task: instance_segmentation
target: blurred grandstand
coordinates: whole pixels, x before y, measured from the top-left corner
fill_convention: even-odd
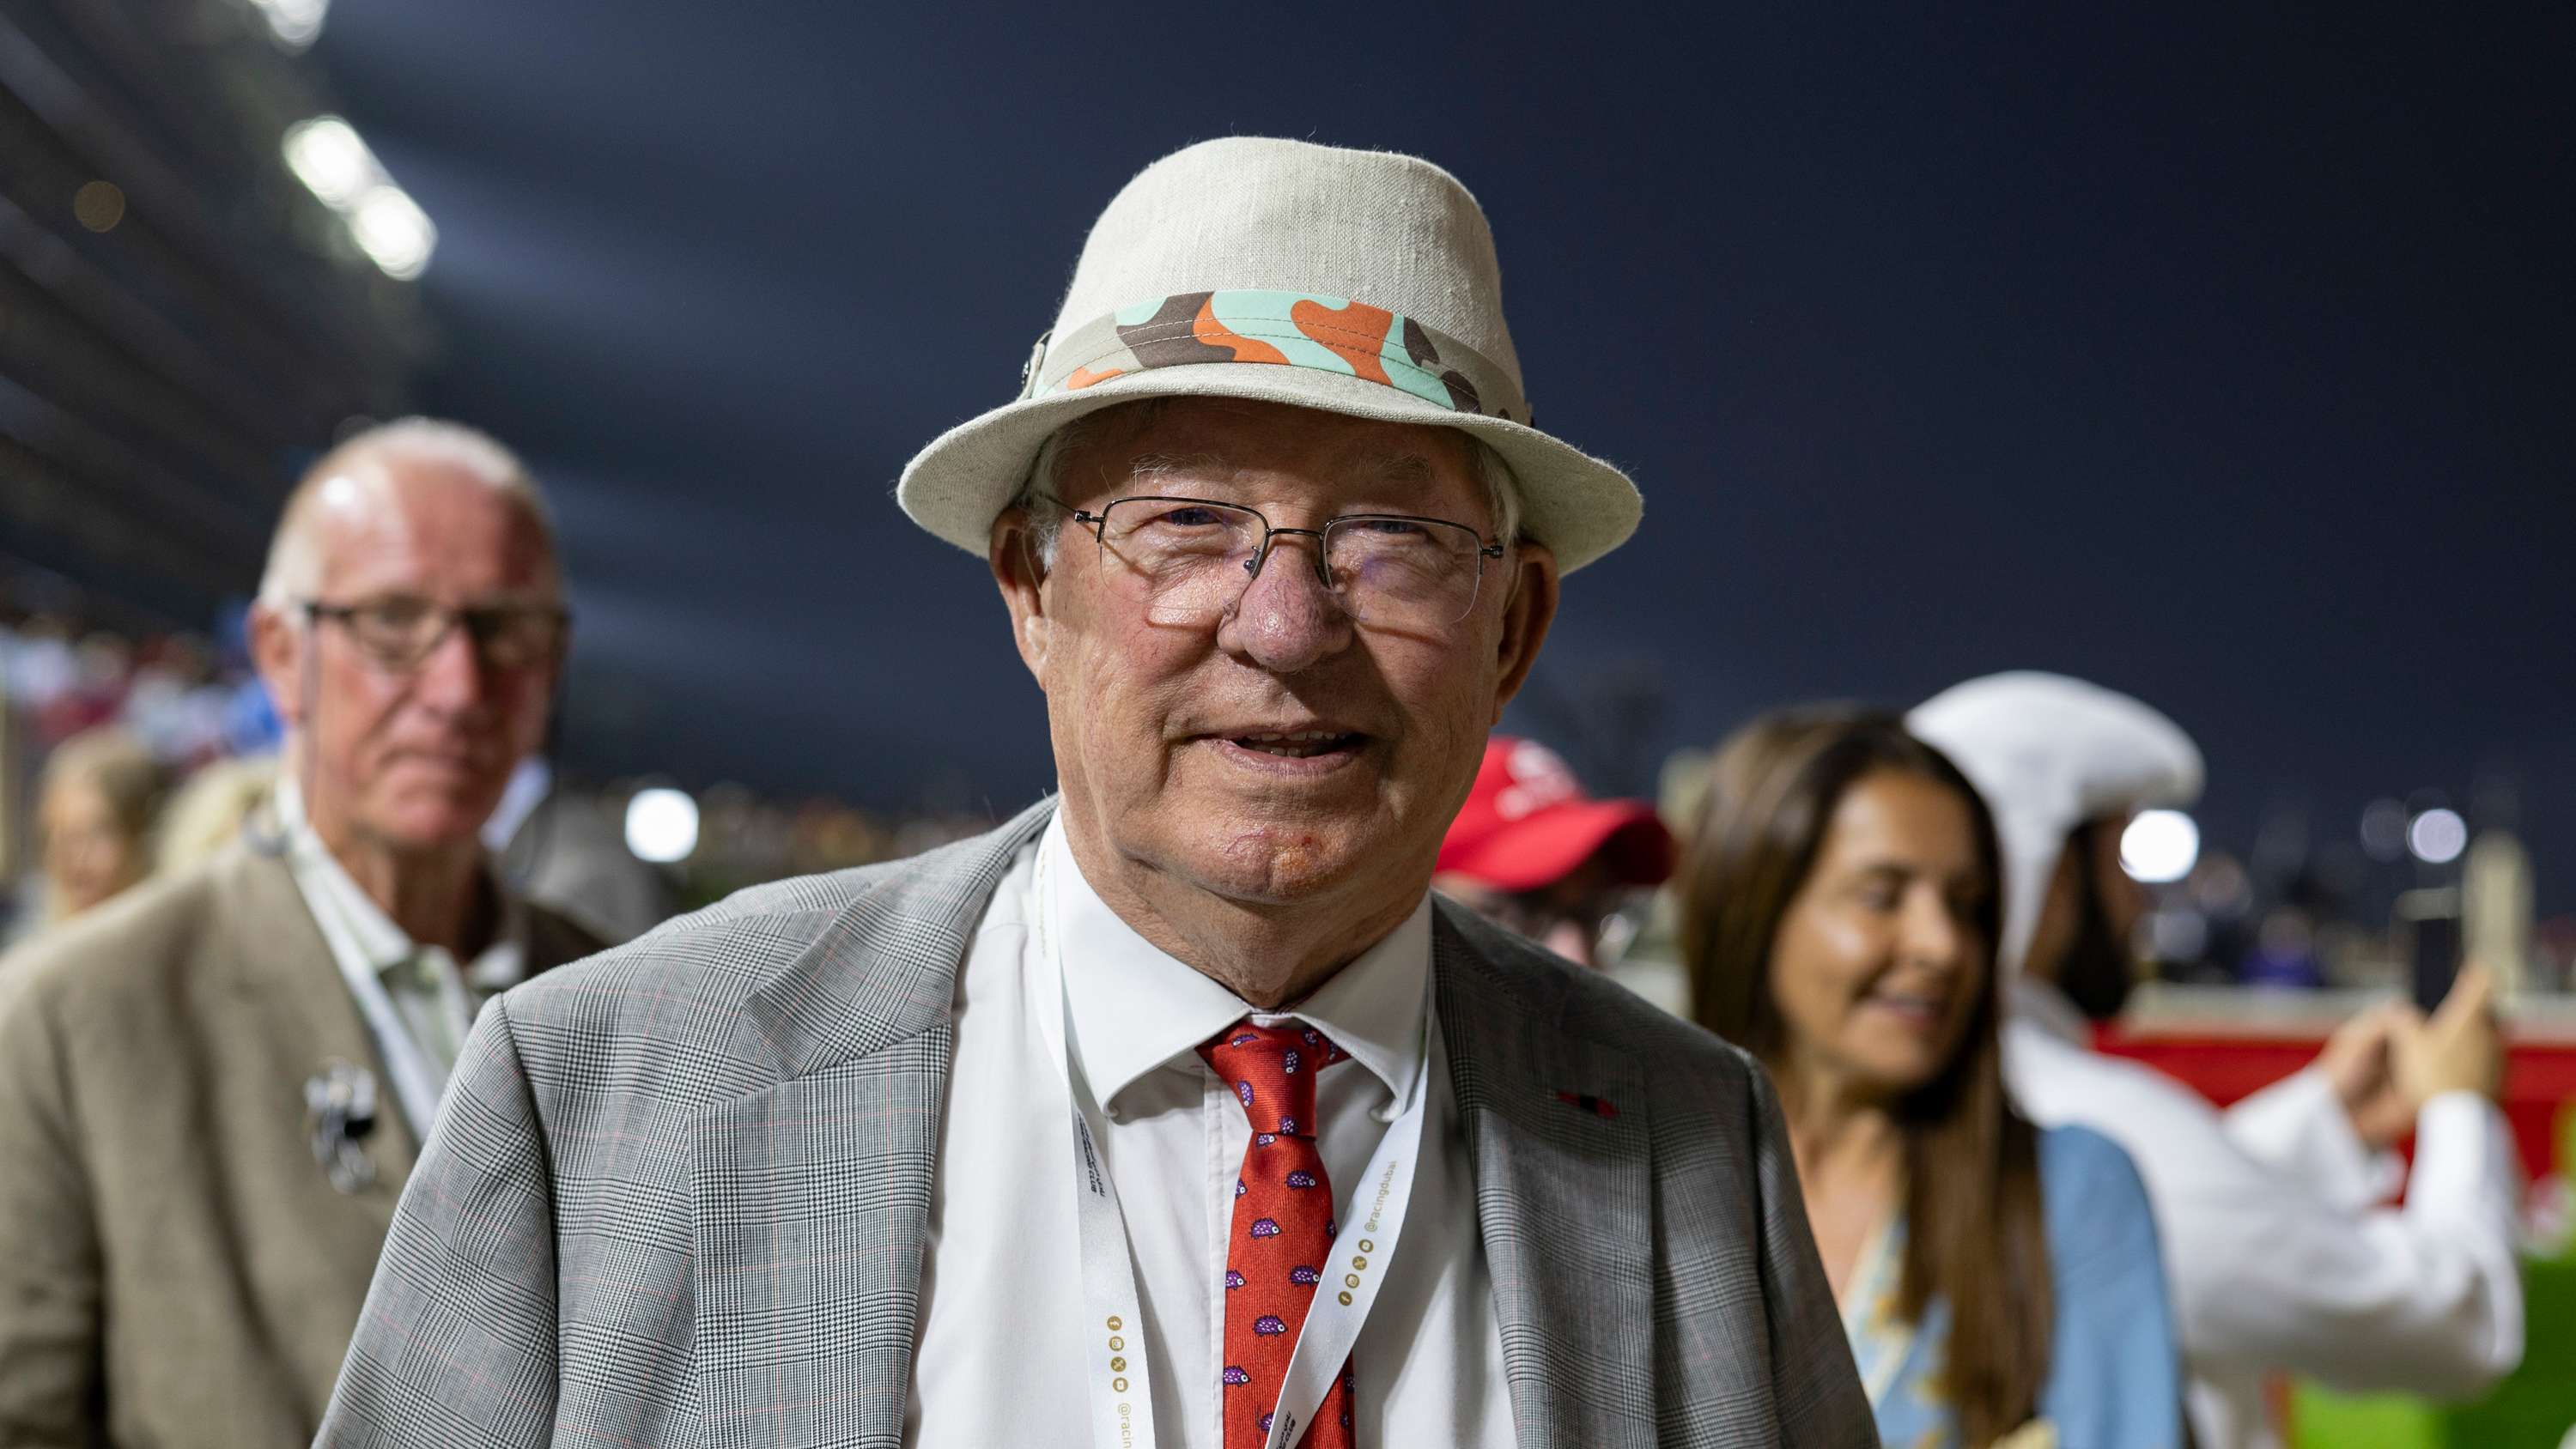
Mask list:
[[[26,780],[45,748],[83,725],[129,713],[168,758],[193,762],[263,742],[257,699],[243,695],[239,655],[212,640],[233,599],[255,578],[271,521],[300,464],[351,422],[400,410],[427,338],[415,297],[357,246],[352,229],[289,170],[279,139],[293,123],[327,112],[327,101],[256,6],[213,0],[106,6],[63,0],[0,0],[0,253],[0,615],[13,708],[0,782],[0,870],[15,876],[25,861]]]

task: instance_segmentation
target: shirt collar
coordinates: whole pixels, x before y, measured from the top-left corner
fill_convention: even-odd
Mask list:
[[[421,949],[352,878],[312,828],[302,808],[299,784],[292,779],[281,779],[273,795],[275,813],[299,879],[322,898],[313,905],[332,911],[346,928],[347,938],[362,956],[363,963],[378,974],[417,955]],[[527,918],[524,903],[496,879],[491,882],[502,913],[491,945],[462,967],[463,982],[473,990],[489,992],[512,986],[525,977]]]
[[[1046,896],[1035,904],[1056,922],[1080,1065],[1096,1101],[1113,1112],[1118,1095],[1153,1070],[1178,1059],[1193,1058],[1196,1048],[1246,1015],[1268,1022],[1293,1018],[1313,1026],[1389,1087],[1395,1112],[1407,1106],[1423,1058],[1423,1025],[1431,952],[1431,911],[1428,893],[1405,920],[1302,1000],[1276,1013],[1257,1010],[1218,982],[1148,943],[1098,896],[1078,868],[1059,814],[1041,841]]]

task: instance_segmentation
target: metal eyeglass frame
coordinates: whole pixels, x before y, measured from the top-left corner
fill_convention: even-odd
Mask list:
[[[1250,515],[1261,523],[1264,533],[1258,549],[1245,563],[1248,584],[1257,578],[1277,537],[1286,535],[1316,538],[1315,572],[1326,589],[1339,597],[1330,566],[1326,534],[1343,523],[1377,521],[1420,523],[1458,529],[1477,541],[1476,586],[1459,618],[1471,614],[1480,595],[1484,560],[1504,558],[1508,548],[1500,540],[1489,540],[1472,527],[1453,519],[1377,512],[1339,515],[1326,519],[1320,528],[1286,528],[1273,525],[1263,513],[1247,505],[1184,495],[1129,495],[1108,501],[1098,513],[1076,508],[1051,495],[1040,495],[1066,512],[1073,522],[1092,528],[1096,543],[1105,548],[1105,529],[1108,512],[1124,504],[1136,502],[1172,503],[1228,510]]]

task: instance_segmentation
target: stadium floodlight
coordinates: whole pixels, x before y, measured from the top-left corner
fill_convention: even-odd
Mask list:
[[[290,169],[315,195],[336,210],[350,207],[371,188],[388,181],[369,148],[348,123],[338,116],[325,114],[300,121],[286,131],[283,143],[284,157]]]
[[[341,117],[323,114],[297,123],[286,131],[281,148],[288,167],[317,197],[341,215],[355,243],[387,275],[406,282],[422,275],[435,248],[438,233],[425,212],[391,179],[358,133]]]
[[[386,183],[368,191],[348,215],[353,236],[361,247],[388,275],[400,280],[411,280],[421,275],[436,244],[436,229],[418,205],[398,187]]]
[[[669,865],[686,859],[696,850],[700,824],[698,803],[686,792],[667,787],[652,787],[640,790],[629,801],[625,819],[625,835],[628,848],[641,861]]]
[[[291,52],[301,52],[311,46],[321,33],[331,0],[249,0],[279,44]]]
[[[2122,869],[2134,879],[2146,884],[2171,884],[2187,877],[2199,858],[2200,829],[2189,815],[2176,810],[2159,809],[2140,812],[2124,830],[2119,846]]]

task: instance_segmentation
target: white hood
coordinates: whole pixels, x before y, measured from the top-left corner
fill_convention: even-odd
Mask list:
[[[1917,737],[1943,751],[1981,791],[1995,818],[2003,860],[2003,939],[1998,944],[1998,963],[2007,974],[2021,968],[2068,832],[2088,819],[2140,809],[2187,806],[2198,798],[2204,777],[2202,757],[2192,740],[2169,718],[2134,698],[2062,675],[2016,670],[1955,685],[1909,712],[1908,726]]]

